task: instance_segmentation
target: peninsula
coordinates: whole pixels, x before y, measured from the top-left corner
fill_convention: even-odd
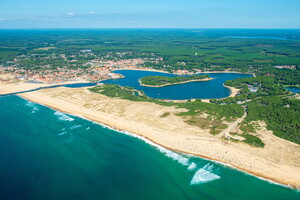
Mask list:
[[[180,84],[197,81],[208,81],[212,79],[209,75],[190,75],[192,76],[185,77],[179,76],[181,77],[175,77],[157,76],[147,76],[140,79],[139,81],[142,86],[153,87],[162,87],[170,85]]]

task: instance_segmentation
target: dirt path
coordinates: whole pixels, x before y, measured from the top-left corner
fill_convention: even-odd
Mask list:
[[[224,130],[219,134],[218,133],[218,137],[220,137],[220,138],[224,136],[224,137],[229,138],[233,136],[230,135],[230,131],[231,132],[236,129],[239,124],[240,123],[244,120],[247,115],[246,109],[244,109],[244,113],[242,117],[240,118],[239,118],[227,128]]]

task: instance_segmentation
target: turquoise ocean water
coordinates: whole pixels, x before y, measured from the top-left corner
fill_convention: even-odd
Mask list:
[[[96,123],[74,116],[62,113],[35,103],[23,99],[16,96],[0,97],[0,152],[0,199],[6,200],[15,199],[118,199],[131,199],[221,199],[300,199],[300,192],[264,181],[247,174],[204,159],[172,152],[141,139],[102,126]]]

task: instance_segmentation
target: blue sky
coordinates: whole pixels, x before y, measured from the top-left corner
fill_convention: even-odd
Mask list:
[[[137,0],[0,0],[0,28],[300,28],[300,0],[153,0],[149,1]]]

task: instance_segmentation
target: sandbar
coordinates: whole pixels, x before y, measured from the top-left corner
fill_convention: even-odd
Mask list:
[[[29,83],[22,81],[20,81],[12,83],[5,83],[0,81],[0,95],[3,95],[8,94],[21,92],[31,90],[37,89],[43,87],[48,87],[62,85],[69,84],[84,83],[88,83],[88,81],[82,80],[77,80],[75,81],[67,81],[59,83],[47,84],[49,83]]]

